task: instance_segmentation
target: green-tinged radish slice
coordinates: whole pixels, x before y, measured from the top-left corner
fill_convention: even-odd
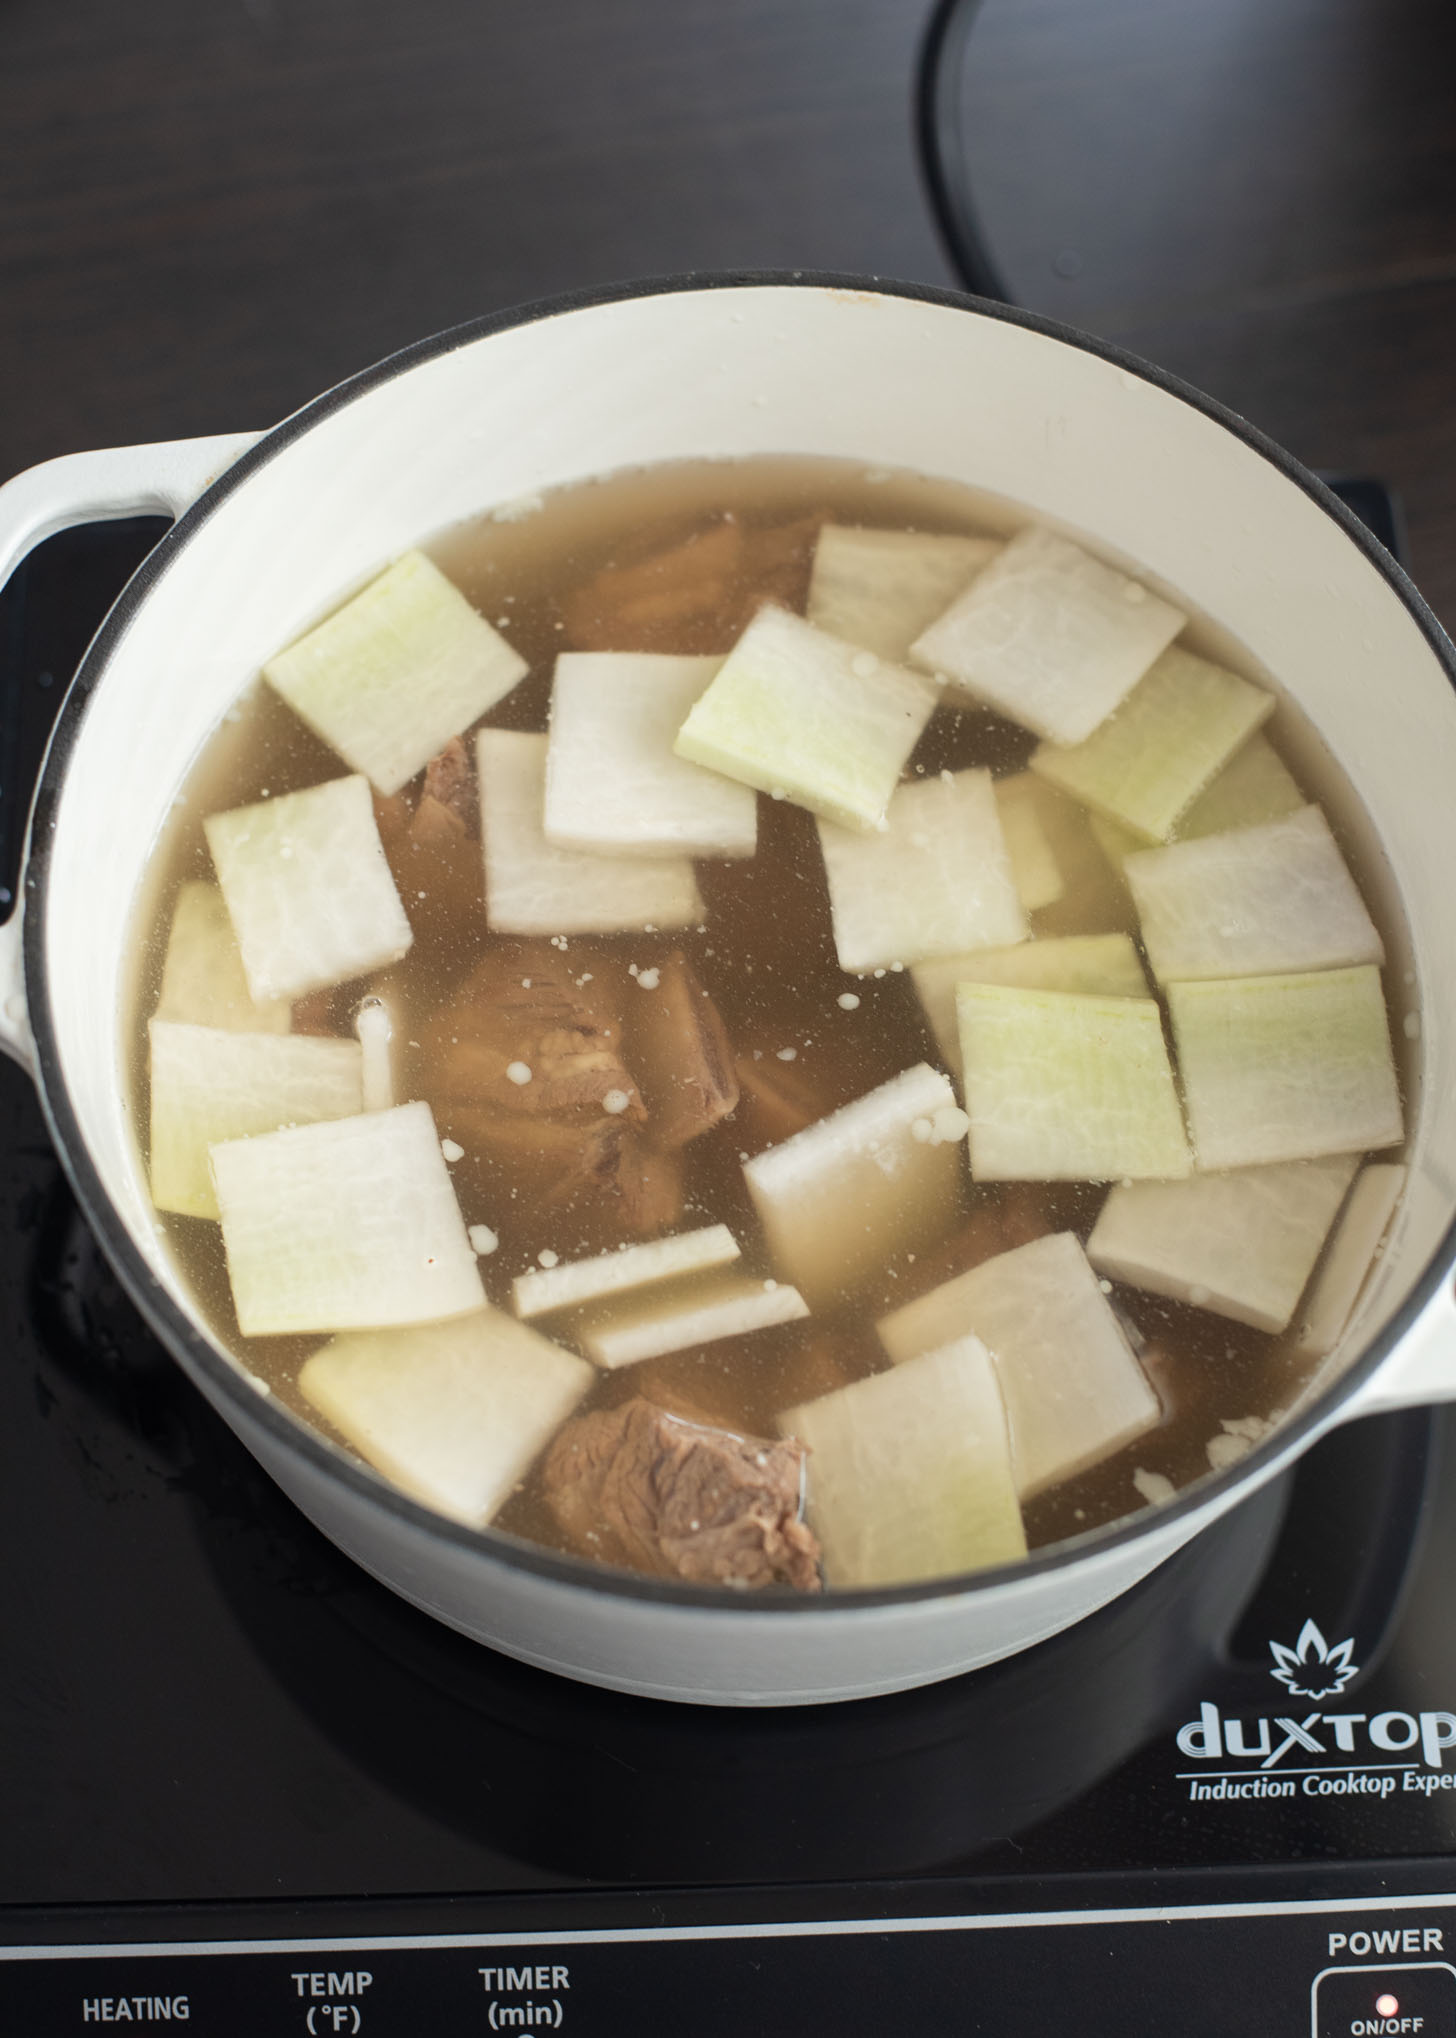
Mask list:
[[[389,1110],[214,1145],[212,1163],[234,1302],[241,1332],[251,1336],[394,1326],[458,1316],[483,1306],[484,1293],[428,1105],[417,1101]]]
[[[478,1527],[489,1522],[596,1376],[588,1363],[506,1314],[488,1307],[451,1321],[356,1332],[337,1337],[305,1361],[298,1378],[302,1394],[370,1464],[407,1493],[445,1514]]]
[[[1010,1462],[1006,1416],[990,1355],[974,1336],[960,1336],[939,1349],[779,1414],[780,1434],[796,1437],[809,1448],[806,1515],[820,1542],[826,1583],[839,1588],[881,1586],[986,1568],[1025,1556],[1026,1540]]]
[[[1105,1458],[1160,1421],[1160,1405],[1079,1242],[1072,1233],[1057,1233],[996,1256],[879,1321],[876,1330],[897,1367],[954,1338],[974,1335],[991,1350],[1007,1411],[1015,1485],[1023,1500]]]
[[[367,779],[357,774],[206,818],[204,830],[240,949],[250,991],[254,999],[290,998],[338,983],[398,960],[409,948],[413,937],[380,843]]]
[[[153,1202],[158,1209],[211,1219],[219,1216],[208,1151],[217,1142],[271,1132],[282,1126],[355,1116],[361,1109],[361,1052],[356,1042],[296,1035],[226,1031],[154,1018],[150,1023],[150,1175]]]
[[[255,1002],[249,990],[235,934],[219,886],[205,880],[189,880],[180,885],[170,927],[156,1016],[162,1019],[232,1032],[251,1031],[280,1034],[291,1030],[291,1004],[282,998]]]
[[[739,1259],[740,1249],[730,1230],[722,1224],[611,1251],[583,1261],[568,1262],[518,1276],[513,1283],[512,1304],[518,1317],[528,1318],[621,1295],[644,1286],[721,1267]]]
[[[677,755],[852,829],[881,829],[900,773],[939,700],[938,687],[920,675],[830,635],[778,607],[765,606],[757,614],[683,724],[675,744]]]
[[[1373,1261],[1377,1256],[1403,1190],[1407,1171],[1401,1164],[1377,1163],[1361,1169],[1300,1310],[1294,1349],[1302,1353],[1323,1356],[1333,1351],[1345,1332]]]
[[[1031,761],[1031,768],[1094,810],[1132,830],[1145,841],[1166,842],[1180,816],[1245,741],[1273,712],[1276,697],[1224,668],[1171,644],[1113,713],[1081,743],[1070,746],[1041,744]]]
[[[818,534],[806,606],[807,619],[818,628],[891,661],[903,661],[911,644],[1001,548],[1001,540],[953,534],[930,534],[826,524]]]
[[[911,647],[911,662],[944,677],[955,692],[1003,714],[1051,742],[1066,745],[1082,742],[1123,700],[1186,623],[1184,613],[1066,539],[1048,530],[1033,527],[1014,537]]]
[[[1183,814],[1174,832],[1175,839],[1186,840],[1275,820],[1306,804],[1304,794],[1265,735],[1252,735]]]
[[[607,1371],[799,1319],[810,1314],[807,1305],[795,1287],[740,1275],[729,1275],[690,1285],[686,1290],[676,1283],[670,1293],[653,1292],[593,1307],[572,1325],[572,1335],[590,1359]]]
[[[1147,998],[1151,992],[1134,942],[1125,932],[1095,935],[1054,937],[964,956],[938,958],[914,965],[910,973],[926,1017],[946,1063],[958,1077],[962,1069],[955,991],[961,982],[990,983],[1117,997]]]
[[[478,732],[477,751],[488,924],[497,932],[546,936],[680,927],[701,922],[704,910],[690,858],[607,858],[549,843],[542,829],[547,736],[492,729]]]
[[[1160,982],[1301,972],[1383,961],[1383,944],[1318,806],[1305,806],[1288,816],[1260,825],[1135,853],[1127,858],[1123,868],[1140,915],[1143,943]]]
[[[927,1064],[919,1064],[745,1163],[743,1172],[777,1269],[800,1289],[814,1309],[831,1304],[876,1278],[892,1255],[908,1246],[935,1244],[956,1216],[963,1163],[958,1146],[966,1124],[948,1079]]]
[[[554,845],[605,856],[735,858],[755,854],[757,803],[753,790],[676,755],[672,748],[681,724],[723,663],[721,657],[679,657],[662,654],[589,652],[561,654],[555,665],[545,779],[544,833]]]
[[[1012,871],[990,773],[984,769],[940,774],[901,786],[890,799],[885,832],[865,834],[820,819],[818,830],[827,877],[837,955],[842,969],[854,972],[1020,942],[1028,931]]]
[[[1303,793],[1266,737],[1259,733],[1250,737],[1175,823],[1169,840],[1186,841],[1273,821],[1308,804]],[[1093,812],[1088,817],[1093,834],[1107,860],[1120,871],[1127,856],[1148,846],[1131,828]]]
[[[1016,887],[1024,912],[1035,912],[1061,899],[1067,886],[1035,799],[1028,794],[1029,774],[1025,773],[994,782],[995,797]]]
[[[263,667],[265,679],[321,738],[386,796],[395,793],[455,736],[468,728],[509,692],[528,671],[528,661],[512,648],[426,556],[415,550],[404,555],[343,607]]]
[[[1098,995],[988,983],[961,982],[956,994],[972,1177],[977,1180],[1102,1180],[1184,1177],[1191,1164],[1157,1002],[1146,998]]]
[[[1287,1328],[1358,1165],[1353,1155],[1197,1175],[1184,1182],[1144,1182],[1116,1185],[1105,1200],[1087,1245],[1088,1258],[1099,1272],[1129,1285],[1203,1308],[1273,1334]]]
[[[1403,1137],[1402,1113],[1379,971],[1369,965],[1343,970],[1170,984],[1167,996],[1190,1130],[1199,1169],[1215,1170],[1390,1147]]]

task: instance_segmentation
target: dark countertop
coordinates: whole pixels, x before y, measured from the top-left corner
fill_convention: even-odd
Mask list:
[[[0,0],[0,473],[79,447],[268,425],[339,377],[428,332],[486,311],[584,284],[678,270],[806,266],[941,283],[951,280],[918,179],[909,108],[924,0],[411,0],[131,0]],[[1404,496],[1417,580],[1449,625],[1456,621],[1456,131],[1449,86],[1456,22],[1445,0],[1097,0],[986,0],[969,45],[965,105],[970,160],[987,235],[1019,300],[1121,340],[1229,401],[1315,466],[1378,472]]]

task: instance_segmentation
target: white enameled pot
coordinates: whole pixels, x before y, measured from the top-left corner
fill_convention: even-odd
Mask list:
[[[532,307],[443,334],[344,384],[268,434],[75,455],[24,473],[0,492],[0,577],[40,538],[69,523],[162,509],[178,519],[102,626],[62,711],[34,803],[22,908],[0,937],[0,1042],[35,1073],[56,1143],[90,1222],[136,1302],[192,1379],[306,1514],[377,1577],[453,1627],[532,1663],[625,1691],[720,1704],[803,1703],[900,1689],[948,1676],[1029,1646],[1118,1595],[1335,1423],[1384,1408],[1455,1396],[1456,956],[1449,892],[1456,861],[1456,655],[1407,580],[1322,485],[1243,423],[1154,370],[1039,319],[934,291],[798,276],[674,280]],[[619,1576],[444,1521],[401,1495],[266,1399],[198,1326],[154,1223],[127,1091],[123,988],[138,880],[176,793],[210,731],[264,658],[404,548],[486,508],[627,466],[768,452],[835,456],[960,480],[1077,533],[1188,599],[1285,688],[1353,785],[1379,834],[1374,864],[1399,898],[1411,944],[1391,972],[1398,1012],[1419,1013],[1406,1200],[1347,1341],[1344,1370],[1247,1458],[1168,1505],[1011,1568],[904,1589],[762,1601]]]

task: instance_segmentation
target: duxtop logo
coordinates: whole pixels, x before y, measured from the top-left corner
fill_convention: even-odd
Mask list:
[[[1292,1696],[1318,1700],[1337,1695],[1358,1673],[1358,1666],[1352,1660],[1354,1639],[1347,1639],[1333,1646],[1327,1644],[1321,1631],[1312,1619],[1306,1619],[1293,1649],[1271,1639],[1270,1648],[1276,1663],[1269,1674],[1286,1687]]]
[[[1204,1701],[1196,1719],[1185,1722],[1176,1735],[1178,1750],[1200,1767],[1178,1773],[1194,1801],[1238,1801],[1267,1798],[1420,1795],[1456,1790],[1456,1770],[1444,1769],[1446,1751],[1456,1749],[1456,1713],[1444,1710],[1311,1710],[1298,1717],[1226,1715],[1213,1703]],[[1331,1645],[1314,1619],[1306,1618],[1293,1645],[1271,1640],[1271,1677],[1297,1699],[1320,1702],[1339,1697],[1358,1675],[1353,1636]]]

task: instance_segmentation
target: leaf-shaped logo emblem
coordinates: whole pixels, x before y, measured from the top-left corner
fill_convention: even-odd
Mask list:
[[[1269,1674],[1287,1688],[1293,1696],[1320,1699],[1339,1694],[1357,1673],[1359,1667],[1352,1662],[1353,1638],[1330,1646],[1313,1619],[1306,1619],[1293,1649],[1273,1640],[1269,1645],[1276,1664]]]

